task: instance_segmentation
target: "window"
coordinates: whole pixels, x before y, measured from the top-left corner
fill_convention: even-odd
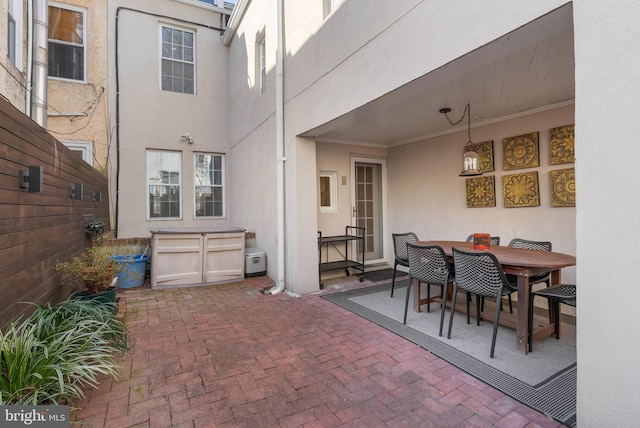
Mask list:
[[[7,25],[7,55],[9,60],[20,70],[22,70],[22,49],[20,44],[22,40],[22,2],[18,0],[9,0],[8,4]]]
[[[62,141],[63,144],[73,152],[78,154],[78,156],[90,165],[93,166],[93,146],[91,142],[69,141]]]
[[[220,155],[201,153],[195,153],[195,213],[196,218],[201,217],[224,217],[224,157]]]
[[[319,179],[320,208],[320,212],[330,212],[337,211],[337,172],[320,172]]]
[[[177,152],[154,150],[148,150],[146,155],[147,171],[148,199],[148,216],[150,219],[173,218],[181,218],[181,153]]]
[[[266,90],[267,84],[266,61],[266,43],[264,33],[264,29],[257,41],[257,70],[259,86],[260,90],[260,94],[263,94]]]
[[[337,9],[337,7],[345,0],[323,0],[323,17],[325,18],[330,14]]]
[[[189,94],[195,94],[195,34],[192,32],[164,26],[161,29],[161,90]]]
[[[86,51],[86,40],[85,36],[86,22],[86,11],[76,8],[56,6],[49,6],[48,35],[48,73],[49,77],[81,81],[86,81],[85,59]]]

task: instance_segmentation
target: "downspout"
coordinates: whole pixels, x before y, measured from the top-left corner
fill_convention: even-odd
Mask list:
[[[28,30],[27,35],[27,55],[26,92],[26,107],[25,109],[26,115],[31,116],[32,80],[33,52],[34,48],[33,44],[33,4],[35,0],[28,0],[27,25]]]
[[[32,77],[33,88],[32,92],[31,117],[34,121],[44,128],[47,128],[47,89],[48,67],[48,9],[47,0],[34,0],[33,13],[33,64]]]
[[[283,76],[284,60],[283,47],[284,49],[284,29],[283,0],[277,0],[277,39],[276,62],[276,154],[277,180],[276,184],[277,245],[277,283],[269,291],[272,295],[282,292],[285,287],[285,206],[284,197],[285,193],[284,166],[286,160],[284,148],[284,80]]]

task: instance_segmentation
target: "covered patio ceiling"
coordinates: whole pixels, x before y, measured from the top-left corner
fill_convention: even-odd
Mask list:
[[[451,107],[450,119],[457,121],[462,115],[468,101],[471,105],[471,127],[479,126],[553,107],[573,103],[575,79],[572,7],[570,3],[503,36],[360,107],[303,134],[322,142],[359,144],[382,147],[391,147],[466,129],[466,119],[454,129],[439,111],[443,107]]]

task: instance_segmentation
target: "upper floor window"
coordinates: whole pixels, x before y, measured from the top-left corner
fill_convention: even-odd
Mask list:
[[[48,73],[49,77],[81,81],[86,81],[86,10],[64,5],[54,5],[50,4],[48,8]]]
[[[161,30],[161,90],[190,94],[195,94],[195,33],[162,25]]]
[[[91,142],[73,141],[62,140],[61,142],[75,154],[86,162],[93,167],[93,146]]]
[[[18,0],[9,0],[8,3],[7,26],[7,55],[9,60],[20,70],[22,70],[22,49],[20,44],[22,40],[22,2]]]
[[[195,217],[224,217],[224,159],[223,155],[200,153],[195,154]]]
[[[323,0],[323,17],[325,18],[330,14],[337,9],[337,7],[345,0]]]
[[[181,153],[179,152],[156,150],[147,150],[146,160],[147,166],[148,210],[148,216],[150,219],[173,218],[181,218]]]
[[[260,90],[260,94],[262,94],[266,91],[267,85],[266,57],[266,42],[264,30],[259,34],[256,44],[256,69],[257,79]]]

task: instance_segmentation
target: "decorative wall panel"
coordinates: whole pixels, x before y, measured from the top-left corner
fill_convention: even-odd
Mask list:
[[[540,165],[539,160],[539,136],[538,132],[534,132],[513,137],[503,138],[503,149],[504,153],[503,160],[503,170],[512,170],[537,167]]]
[[[494,165],[493,141],[489,140],[481,143],[477,143],[473,145],[479,157],[479,169],[481,173],[494,172]]]
[[[572,163],[575,161],[574,143],[574,124],[549,129],[550,143],[550,164],[553,165]]]
[[[496,207],[495,196],[495,176],[480,176],[482,177],[466,178],[466,187],[467,207],[471,208],[476,207]]]
[[[516,174],[503,176],[503,181],[504,203],[505,208],[524,207],[534,207],[540,205],[538,178],[538,171],[528,173]]]
[[[551,177],[552,199],[552,207],[575,207],[575,172],[574,168],[568,168],[566,169],[562,169],[550,171]]]

